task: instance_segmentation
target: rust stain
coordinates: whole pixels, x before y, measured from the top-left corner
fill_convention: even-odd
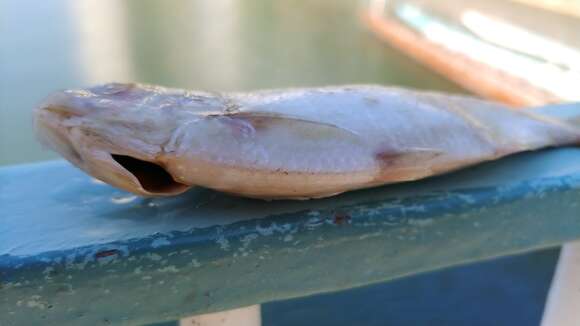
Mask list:
[[[100,251],[95,254],[95,258],[100,259],[98,258],[103,258],[115,255],[119,255],[121,253],[120,251],[116,249],[111,249],[113,250],[108,250]]]
[[[350,215],[345,212],[336,212],[333,217],[333,223],[337,225],[343,225],[349,223],[350,223],[351,217]]]

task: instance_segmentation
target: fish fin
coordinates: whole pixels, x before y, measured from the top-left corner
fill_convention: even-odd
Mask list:
[[[391,182],[408,181],[432,175],[433,159],[437,158],[446,153],[440,149],[426,148],[410,148],[405,150],[389,150],[381,151],[375,154],[375,159],[378,164],[379,170],[379,175],[377,179],[383,182]]]
[[[242,122],[252,127],[255,132],[265,132],[269,130],[285,130],[294,136],[298,136],[304,140],[343,139],[356,140],[360,139],[354,131],[338,126],[334,124],[325,122],[310,120],[299,117],[283,114],[267,112],[248,112],[240,111],[238,112],[218,115],[214,117],[233,119],[233,122]]]
[[[334,128],[341,129],[351,133],[356,134],[354,132],[331,123],[324,122],[311,120],[295,116],[284,114],[275,113],[269,112],[246,112],[243,111],[234,113],[230,114],[226,114],[225,116],[232,117],[240,117],[250,119],[260,119],[274,121],[278,121],[284,123],[306,123],[316,125],[322,125]]]
[[[382,166],[393,167],[393,166],[400,167],[412,167],[418,165],[417,163],[423,164],[428,161],[445,153],[442,150],[429,148],[410,148],[404,151],[394,150],[389,150],[378,152],[375,156],[378,162],[380,162]]]
[[[561,104],[553,104],[530,109],[530,112],[538,114],[562,121],[566,122],[570,125],[580,128],[580,103],[565,103]]]

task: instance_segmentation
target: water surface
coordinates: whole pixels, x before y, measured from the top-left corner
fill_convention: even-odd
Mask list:
[[[159,84],[173,87],[227,91],[268,88],[360,83],[372,83],[461,92],[459,88],[386,45],[367,32],[359,19],[360,3],[352,0],[239,1],[233,0],[211,1],[204,0],[188,1],[130,1],[0,0],[0,165],[11,164],[56,158],[55,154],[43,149],[34,138],[31,119],[32,109],[50,92],[64,88],[72,88],[113,81],[130,81]]]

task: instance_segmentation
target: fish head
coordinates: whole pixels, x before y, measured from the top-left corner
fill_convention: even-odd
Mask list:
[[[158,87],[133,84],[107,84],[91,88],[56,92],[47,98],[34,113],[34,122],[37,136],[43,144],[56,151],[73,164],[90,175],[114,186],[143,196],[172,195],[186,191],[190,186],[177,181],[166,168],[168,156],[163,147],[169,142],[180,120],[187,119],[194,120],[202,111],[212,109],[219,104],[215,97],[208,94],[186,94],[182,91],[173,91]]]
[[[221,95],[209,93],[174,90],[153,86],[134,84],[107,84],[91,88],[61,91],[49,96],[34,113],[36,132],[41,142],[56,151],[73,164],[90,175],[111,185],[139,195],[150,196],[174,195],[186,191],[192,184],[234,193],[267,193],[273,184],[279,187],[280,181],[295,176],[311,176],[319,174],[340,175],[372,169],[375,163],[366,139],[350,129],[311,116],[281,112],[262,105],[255,105],[254,101],[238,94]]]

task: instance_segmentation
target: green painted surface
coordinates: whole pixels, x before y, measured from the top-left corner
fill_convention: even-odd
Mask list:
[[[251,1],[208,1],[204,0],[154,1],[68,1],[0,0],[0,165],[56,158],[51,152],[43,151],[34,138],[31,122],[31,110],[48,94],[57,89],[81,87],[96,83],[115,81],[136,81],[183,88],[231,91],[265,88],[362,83],[392,84],[421,88],[461,92],[458,88],[385,45],[366,31],[358,19],[359,2],[347,0]]]
[[[421,181],[348,193],[324,200],[267,202],[233,197],[203,189],[194,189],[181,196],[149,200],[131,197],[106,185],[96,183],[64,162],[25,165],[0,169],[2,185],[14,191],[0,193],[0,204],[8,213],[0,224],[0,314],[8,324],[49,322],[60,325],[155,322],[260,303],[352,288],[455,265],[555,246],[580,237],[580,219],[577,214],[580,196],[580,149],[562,148],[518,155],[456,173]]]
[[[290,326],[301,325],[306,321],[312,321],[317,326],[345,326],[354,325],[377,326],[391,325],[418,326],[512,326],[516,325],[529,326],[540,325],[544,304],[558,257],[558,249],[547,249],[525,254],[512,256],[460,266],[404,278],[394,281],[342,291],[269,303],[262,306],[262,321],[264,326]]]

